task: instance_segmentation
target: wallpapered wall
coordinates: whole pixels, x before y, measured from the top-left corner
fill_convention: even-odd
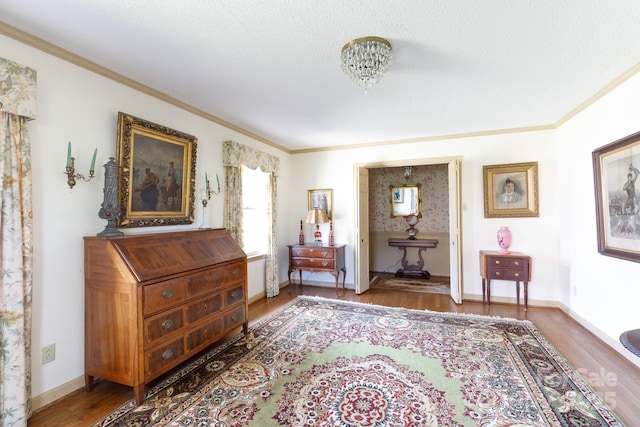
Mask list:
[[[404,167],[376,168],[369,169],[369,204],[370,214],[369,219],[370,231],[379,232],[404,232],[408,227],[403,217],[397,218],[391,218],[391,204],[390,185],[396,186],[406,184],[421,184],[422,215],[416,227],[419,231],[417,237],[420,238],[420,230],[434,232],[447,232],[449,228],[448,175],[448,168],[446,164],[439,164],[435,165],[429,165],[413,166],[411,176],[406,180],[404,176]]]

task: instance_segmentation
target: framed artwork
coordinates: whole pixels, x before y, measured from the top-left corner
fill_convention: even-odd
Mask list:
[[[483,166],[484,204],[485,218],[504,217],[539,217],[538,188],[538,162],[532,162],[528,163],[519,163]]]
[[[314,189],[312,190],[308,190],[308,210],[318,208],[323,210],[326,212],[329,219],[332,220],[332,189]]]
[[[188,224],[194,223],[195,174],[197,139],[193,136],[123,113],[119,111],[117,134],[117,161],[120,167],[119,176],[118,198],[122,215],[116,223],[117,227],[137,227]]]
[[[402,188],[394,187],[396,188],[392,188],[392,191],[393,203],[400,203],[400,204],[404,203],[404,192]]]
[[[640,201],[637,195],[635,184],[640,172],[640,131],[597,149],[592,152],[595,191],[598,251],[603,255],[615,257],[640,263]]]

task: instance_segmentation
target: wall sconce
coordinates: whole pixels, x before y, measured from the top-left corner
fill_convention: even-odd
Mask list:
[[[319,223],[325,223],[330,221],[327,214],[325,210],[315,208],[310,210],[309,211],[305,222],[311,224],[316,223],[316,230],[314,234],[315,241],[314,242],[316,246],[322,246],[322,234],[319,229]]]
[[[404,169],[404,174],[405,180],[408,180],[412,173],[412,166],[405,166]]]
[[[71,154],[71,144],[69,141],[68,145],[67,162],[66,167],[64,172],[68,177],[67,183],[70,189],[74,187],[76,183],[76,179],[80,179],[87,182],[94,178],[94,174],[97,151],[97,147],[94,152],[89,172],[89,176],[87,177],[79,173],[75,173],[75,158]]]
[[[205,173],[205,188],[200,191],[200,196],[203,208],[203,224],[198,228],[202,229],[206,229],[210,228],[208,221],[207,210],[207,206],[212,194],[217,195],[220,193],[220,184],[218,174],[216,174],[217,186],[217,192],[211,191],[210,184],[207,173]]]

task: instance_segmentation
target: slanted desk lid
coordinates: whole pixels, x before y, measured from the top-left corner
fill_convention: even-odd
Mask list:
[[[231,236],[225,229],[209,229],[168,233],[161,233],[135,236],[117,237],[110,240],[138,281],[142,282],[182,273],[209,266],[246,257],[246,255]]]

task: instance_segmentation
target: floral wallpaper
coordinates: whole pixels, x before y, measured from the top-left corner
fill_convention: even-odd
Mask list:
[[[449,227],[448,174],[448,164],[438,164],[430,165],[413,166],[411,176],[406,180],[404,176],[404,167],[374,168],[369,169],[369,207],[370,211],[369,220],[370,231],[387,232],[404,232],[408,227],[403,217],[391,218],[391,206],[390,185],[421,184],[422,216],[415,228],[422,231],[437,232],[447,232]]]

